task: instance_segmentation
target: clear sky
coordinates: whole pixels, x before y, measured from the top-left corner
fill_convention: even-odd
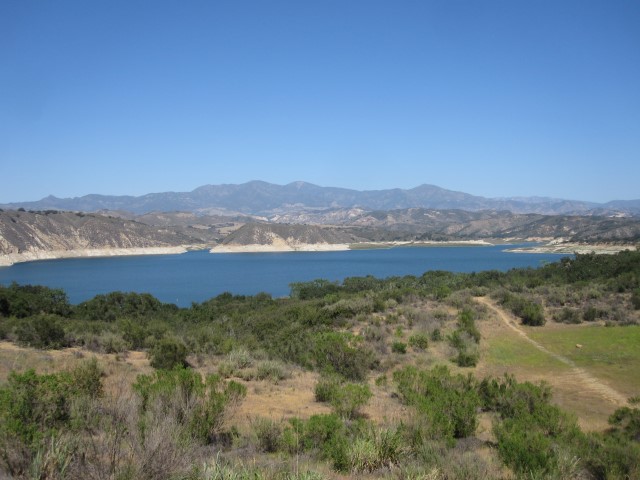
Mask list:
[[[203,184],[240,183],[255,179],[281,184],[302,180],[321,185],[360,189],[409,188],[425,183],[488,197],[536,195],[595,201],[640,198],[640,1],[404,0],[179,1],[148,0],[69,1],[1,0],[0,5],[0,202],[35,200],[51,194],[64,198],[92,193],[138,195],[151,192],[191,190]]]

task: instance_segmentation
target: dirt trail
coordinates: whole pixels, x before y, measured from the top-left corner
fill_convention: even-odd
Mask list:
[[[572,368],[572,373],[585,387],[616,406],[623,406],[627,405],[627,400],[625,396],[609,386],[603,383],[583,369],[579,367],[571,360],[561,355],[552,352],[534,340],[527,336],[526,332],[521,329],[511,316],[499,307],[487,297],[475,297],[475,300],[484,305],[489,309],[496,314],[499,319],[507,326],[539,350]]]

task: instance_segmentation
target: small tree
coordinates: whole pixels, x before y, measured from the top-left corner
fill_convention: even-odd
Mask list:
[[[50,314],[42,314],[22,319],[21,319],[15,331],[19,343],[36,348],[43,349],[57,349],[66,346],[64,329],[61,323],[61,317]]]
[[[164,338],[159,341],[156,344],[150,352],[150,362],[151,366],[157,369],[172,369],[178,366],[187,366],[186,358],[187,350],[184,344],[179,340],[172,338]]]
[[[544,315],[543,311],[542,306],[536,303],[532,302],[527,302],[522,311],[521,316],[523,324],[531,326],[540,326],[544,325],[546,321]]]

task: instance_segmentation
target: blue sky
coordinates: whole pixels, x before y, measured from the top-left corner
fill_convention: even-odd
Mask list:
[[[204,184],[240,183],[255,179],[281,184],[302,180],[322,185],[360,189],[409,188],[425,183],[490,197],[537,195],[596,201],[640,198],[640,1],[475,1],[330,0],[254,1],[57,1],[3,0],[0,11],[0,202],[34,200],[52,194],[63,198],[91,193],[136,195],[164,191],[188,191]]]

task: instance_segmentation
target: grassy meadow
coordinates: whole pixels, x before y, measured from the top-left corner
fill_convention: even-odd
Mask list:
[[[528,329],[527,334],[533,339],[555,353],[562,355],[621,392],[629,396],[639,395],[640,389],[640,326],[636,325],[624,326],[602,326],[598,325],[578,326],[563,326],[554,328],[542,329]],[[581,349],[575,346],[581,344]]]

